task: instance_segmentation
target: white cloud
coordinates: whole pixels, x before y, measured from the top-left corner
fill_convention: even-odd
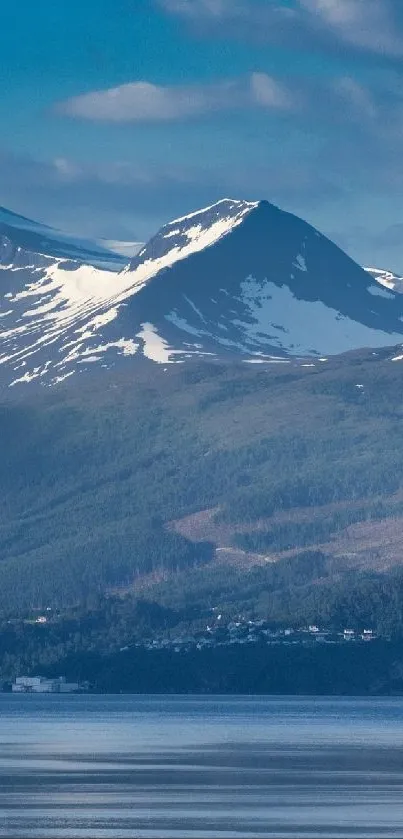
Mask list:
[[[169,13],[177,15],[194,24],[209,25],[228,25],[230,33],[242,38],[253,36],[260,40],[264,38],[277,44],[284,43],[299,47],[329,46],[350,47],[373,52],[393,58],[403,56],[403,0],[294,0],[293,6],[284,0],[154,0],[157,4]]]
[[[145,81],[137,81],[109,89],[96,91],[77,96],[60,103],[56,107],[58,112],[68,116],[92,120],[115,122],[129,122],[166,121],[186,119],[220,111],[230,111],[245,108],[263,108],[285,110],[291,109],[293,104],[290,92],[279,82],[264,73],[253,73],[249,77],[227,80],[209,84],[198,84],[183,86],[158,86]]]
[[[264,108],[292,108],[293,104],[293,98],[290,93],[284,86],[280,86],[275,80],[264,73],[260,73],[254,72],[250,78],[250,89],[251,103],[255,104]]]
[[[403,55],[402,32],[396,29],[397,7],[395,0],[300,0],[301,6],[313,17],[317,15],[322,22],[344,41],[380,53],[384,52],[393,55]]]
[[[371,120],[376,118],[378,113],[374,98],[369,90],[350,76],[344,76],[335,80],[333,84],[333,90],[335,94],[341,101],[341,105],[343,105],[343,101],[354,110],[358,118],[366,117]]]
[[[65,158],[60,157],[53,160],[53,165],[56,173],[60,178],[68,181],[73,180],[81,176],[81,170],[79,166],[75,163]]]

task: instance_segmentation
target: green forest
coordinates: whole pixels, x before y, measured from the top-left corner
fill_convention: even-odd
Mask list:
[[[136,590],[144,577],[155,578],[158,598],[175,605],[185,591],[190,604],[206,586],[211,600],[220,591],[232,608],[271,608],[272,587],[260,578],[272,570],[250,567],[247,572],[217,564],[214,539],[185,537],[170,526],[170,522],[199,511],[217,509],[215,524],[231,530],[229,544],[250,554],[273,552],[277,561],[283,551],[311,551],[355,523],[399,519],[403,511],[403,405],[400,367],[381,355],[363,354],[331,360],[306,371],[294,363],[257,370],[247,365],[204,363],[181,367],[113,373],[54,388],[7,395],[0,407],[0,613],[5,618],[22,616],[33,609],[77,607],[92,596]],[[274,613],[288,621],[291,614],[314,617],[313,591],[306,609],[290,590]],[[343,556],[336,567],[328,557],[325,572],[336,592]]]

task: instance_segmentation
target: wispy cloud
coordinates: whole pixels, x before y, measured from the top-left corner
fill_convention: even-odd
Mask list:
[[[378,53],[382,53],[399,56],[403,55],[402,33],[403,27],[403,13],[401,0],[298,0],[301,7],[301,16],[306,15],[312,19],[312,24],[317,19],[323,27],[345,42]]]
[[[196,84],[185,86],[158,86],[145,81],[139,81],[104,90],[99,90],[76,96],[56,104],[53,110],[59,115],[91,121],[118,123],[146,123],[183,121],[224,112],[250,111],[286,114],[292,119],[303,117],[324,123],[350,120],[370,123],[379,118],[387,118],[389,131],[398,121],[399,131],[402,124],[400,109],[403,104],[403,95],[397,76],[391,73],[380,75],[376,85],[371,88],[349,74],[331,77],[292,77],[280,80],[261,72],[253,72],[250,76],[208,84]]]
[[[108,89],[91,92],[71,98],[56,105],[56,112],[67,116],[89,120],[115,122],[149,122],[182,120],[222,111],[233,111],[246,108],[260,108],[282,110],[290,110],[293,105],[292,97],[284,85],[264,73],[254,73],[247,77],[220,81],[209,84],[197,84],[182,86],[160,86],[144,81],[137,81]]]
[[[284,44],[300,47],[329,46],[350,47],[395,58],[403,56],[403,0],[291,0],[203,0],[154,0],[166,12],[180,17],[194,25],[213,27],[226,25],[228,34],[233,34],[239,37],[254,37],[278,44]]]
[[[214,123],[203,127],[207,154],[193,153],[178,153],[167,162],[163,149],[156,148],[154,160],[138,146],[135,158],[98,162],[69,158],[60,153],[47,163],[0,152],[0,203],[24,214],[73,231],[79,226],[83,234],[144,240],[164,221],[229,195],[251,199],[265,198],[308,219],[326,232],[328,221],[332,229],[339,229],[339,242],[347,244],[352,255],[366,262],[382,262],[401,271],[397,240],[398,228],[393,240],[365,236],[363,231],[369,217],[366,209],[371,203],[373,227],[378,227],[381,216],[383,229],[401,222],[401,194],[403,187],[403,163],[399,143],[403,132],[403,92],[399,73],[388,67],[367,84],[347,73],[334,77],[293,77],[281,82],[262,73],[230,83],[236,87],[230,98],[236,107],[255,108],[247,120],[239,120],[237,136],[221,120],[216,135]],[[83,112],[61,106],[63,112],[93,120],[110,119],[124,123],[141,118],[118,103],[118,112],[87,110],[86,103]],[[172,107],[162,129],[161,122],[156,123],[155,132],[159,136],[183,135],[170,121],[195,115]],[[199,126],[187,126],[183,141],[184,150],[189,136],[200,136]],[[215,99],[214,110],[229,108],[227,89],[226,97]],[[228,154],[216,154],[217,145],[226,147],[228,141]],[[265,132],[265,125],[276,122],[276,131]],[[349,233],[357,222],[362,226],[352,238]],[[87,100],[91,93],[70,102]],[[342,214],[343,224],[333,220]],[[113,230],[109,227],[111,216],[114,220]],[[396,252],[397,258],[384,257]],[[287,115],[278,120],[277,113]],[[157,88],[170,91],[178,88]]]

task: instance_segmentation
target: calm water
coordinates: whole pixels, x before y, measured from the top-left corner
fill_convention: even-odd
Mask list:
[[[403,837],[403,699],[369,699],[233,698],[33,696],[0,695],[0,837],[88,837],[157,839],[247,837],[381,837]]]

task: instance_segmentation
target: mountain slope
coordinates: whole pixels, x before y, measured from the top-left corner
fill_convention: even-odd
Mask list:
[[[241,567],[247,570],[255,562],[264,565],[285,555],[322,546],[325,553],[352,566],[383,569],[400,563],[403,526],[403,470],[401,368],[379,352],[336,357],[313,368],[270,366],[266,369],[243,364],[193,363],[164,367],[145,365],[68,382],[57,388],[19,391],[13,388],[0,410],[0,496],[0,610],[66,605],[94,593],[158,579],[205,562],[220,563],[223,580],[228,578],[225,568],[241,559]]]
[[[51,381],[56,382],[65,378],[69,371],[60,371],[61,353],[74,360],[76,367],[81,357],[73,350],[80,345],[83,334],[87,338],[97,333],[98,327],[114,315],[116,303],[131,280],[119,272],[125,265],[124,257],[96,243],[69,237],[59,232],[0,208],[0,382],[10,385],[36,380],[49,381],[47,372],[51,370]],[[113,352],[130,352],[130,344],[120,342]],[[98,356],[94,349],[91,357]]]
[[[264,201],[252,202],[225,199],[212,206],[170,222],[118,274],[78,259],[55,258],[55,245],[48,239],[40,242],[37,227],[34,232],[20,221],[13,239],[3,231],[3,254],[0,266],[3,296],[0,302],[1,346],[0,383],[6,385],[36,381],[50,385],[81,371],[119,365],[144,359],[164,364],[202,357],[286,363],[293,358],[318,358],[364,347],[394,346],[403,340],[403,297],[386,288],[310,225]],[[45,246],[53,249],[50,256],[42,256]]]

